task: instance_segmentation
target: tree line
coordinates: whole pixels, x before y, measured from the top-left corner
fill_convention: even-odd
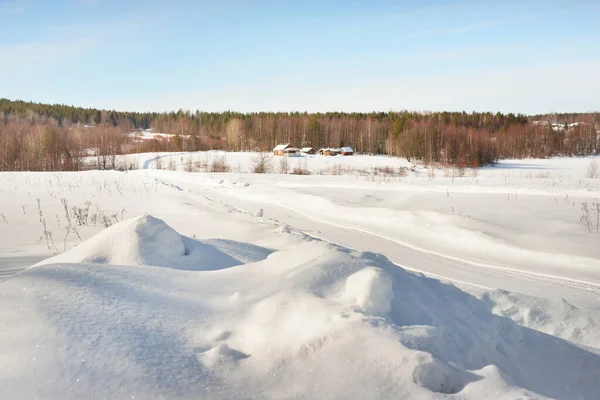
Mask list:
[[[230,151],[270,151],[277,143],[289,143],[301,147],[333,147],[352,146],[358,153],[395,155],[426,162],[468,166],[479,166],[496,162],[501,158],[514,158],[586,155],[598,154],[600,148],[598,134],[600,113],[538,115],[534,116],[483,112],[388,112],[354,113],[333,112],[323,113],[256,113],[183,111],[156,113],[124,112],[0,99],[0,170],[78,170],[84,167],[83,159],[94,159],[97,168],[115,168],[117,154],[166,151],[193,151],[215,149]],[[143,141],[133,133],[144,129],[171,135]],[[539,120],[563,123],[580,122],[577,126],[555,131],[550,124],[533,124]]]

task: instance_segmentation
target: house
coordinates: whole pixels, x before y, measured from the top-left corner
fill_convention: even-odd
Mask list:
[[[282,156],[284,155],[284,151],[287,149],[293,148],[294,147],[290,144],[288,143],[286,144],[280,144],[276,146],[273,150],[273,154],[276,156]]]
[[[336,148],[323,148],[319,150],[319,152],[320,154],[326,156],[335,156],[339,154],[340,153],[340,149]]]
[[[300,150],[300,153],[308,155],[311,155],[316,154],[316,150],[314,148],[310,147],[305,147]]]
[[[343,147],[340,149],[340,153],[344,156],[350,156],[354,154],[354,152],[352,148],[348,147]]]
[[[283,155],[287,156],[296,155],[300,153],[300,149],[293,147],[288,147],[283,150]]]

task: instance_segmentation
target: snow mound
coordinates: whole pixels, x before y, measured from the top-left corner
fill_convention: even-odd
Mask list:
[[[287,225],[282,225],[274,230],[273,232],[277,234],[287,234],[291,233],[291,230],[289,226]]]
[[[146,214],[113,225],[72,249],[43,261],[35,265],[59,264],[64,263],[118,265],[133,266],[152,266],[186,270],[218,270],[264,259],[272,252],[267,249],[246,243],[242,243],[229,240],[208,240],[202,241],[189,238],[181,235],[162,220]]]
[[[468,382],[474,380],[474,375],[460,370],[448,364],[441,362],[436,359],[429,353],[420,352],[415,354],[414,361],[416,365],[412,373],[413,382],[433,392],[449,394],[454,394],[460,392]]]
[[[346,279],[345,293],[347,297],[354,299],[360,308],[366,313],[376,315],[383,315],[389,312],[391,308],[391,302],[393,297],[392,282],[390,276],[381,269],[372,267],[368,267],[353,274]]]
[[[108,228],[72,249],[42,262],[43,264],[54,263],[74,263],[97,264],[166,266],[173,260],[186,256],[186,248],[180,235],[163,221],[150,215],[144,214],[114,225]]]
[[[209,367],[214,366],[225,366],[229,364],[234,364],[244,359],[250,357],[246,354],[231,348],[225,343],[221,343],[215,347],[204,352],[199,355],[199,359],[204,365]]]
[[[435,398],[439,394],[461,394],[462,398],[485,398],[493,387],[499,393],[511,393],[505,398],[532,397],[593,398],[600,376],[600,357],[565,341],[519,326],[512,321],[492,314],[485,303],[449,284],[408,272],[393,264],[383,256],[369,252],[361,253],[319,242],[308,242],[289,250],[276,252],[264,262],[272,268],[259,270],[265,281],[241,295],[231,319],[221,318],[217,329],[228,332],[227,344],[250,357],[235,368],[251,370],[261,386],[290,397],[310,398],[316,396],[300,392],[301,388],[328,386],[316,397],[331,398],[353,397],[351,387],[360,388],[365,398]]]
[[[293,235],[294,243],[260,260],[223,271],[191,273],[162,268],[124,268],[119,265],[92,266],[57,263],[30,268],[0,284],[0,304],[19,297],[19,303],[0,314],[0,325],[14,328],[0,347],[0,371],[30,371],[13,375],[13,387],[0,389],[0,398],[61,397],[72,385],[72,376],[91,384],[79,387],[73,397],[87,393],[90,385],[98,397],[113,398],[121,392],[143,398],[198,398],[199,393],[218,399],[242,397],[291,398],[363,398],[435,399],[455,395],[463,399],[499,398],[569,398],[595,399],[600,388],[600,355],[569,342],[521,326],[490,311],[489,305],[449,284],[406,271],[379,254],[355,251],[320,241],[309,241]],[[117,225],[62,256],[67,260],[99,260],[106,262],[148,263],[213,269],[227,264],[235,251],[253,252],[233,241],[215,242],[215,247],[179,235],[163,222],[147,215]],[[30,387],[34,375],[40,382],[52,382],[48,386]],[[21,396],[8,396],[18,389]],[[253,258],[266,255],[258,250]]]
[[[600,349],[600,310],[577,307],[562,299],[545,299],[502,290],[495,290],[483,294],[481,300],[489,306],[491,313],[510,318],[518,324],[589,347]]]

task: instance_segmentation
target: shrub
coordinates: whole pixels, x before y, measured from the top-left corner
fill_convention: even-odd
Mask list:
[[[307,170],[300,167],[296,167],[292,169],[291,174],[296,175],[310,175],[310,171]]]
[[[230,168],[226,161],[226,156],[224,155],[220,155],[222,156],[215,156],[210,166],[210,171],[213,172],[229,172]]]
[[[155,160],[155,169],[161,170],[162,168],[163,170],[162,160],[160,156],[160,155],[157,154]]]
[[[594,179],[599,177],[600,175],[600,169],[597,161],[598,160],[592,159],[589,164],[587,169],[588,175],[588,177]]]
[[[396,168],[388,166],[384,166],[380,167],[374,167],[372,171],[373,176],[395,177],[404,177],[406,174],[407,168],[403,167]]]
[[[279,172],[282,174],[288,174],[289,170],[289,164],[288,157],[281,157],[279,161]]]
[[[270,153],[259,153],[253,157],[252,162],[253,160],[253,173],[268,173],[272,171],[271,158]]]
[[[185,162],[184,170],[187,172],[195,172],[197,171],[197,167],[196,169],[195,164],[191,155],[189,156],[188,156],[186,161]]]

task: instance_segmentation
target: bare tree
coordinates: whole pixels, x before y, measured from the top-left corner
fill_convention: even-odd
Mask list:
[[[597,160],[593,159],[592,159],[588,165],[587,169],[588,175],[588,177],[594,179],[599,177],[599,166]]]
[[[227,124],[225,131],[228,142],[229,148],[234,151],[238,151],[242,149],[243,136],[243,132],[244,128],[242,120],[235,118],[230,120]]]
[[[289,164],[288,157],[281,157],[279,160],[279,172],[282,174],[288,174],[289,168]]]
[[[272,168],[271,161],[272,158],[270,153],[262,152],[252,158],[253,164],[253,173],[267,173],[271,172]]]

